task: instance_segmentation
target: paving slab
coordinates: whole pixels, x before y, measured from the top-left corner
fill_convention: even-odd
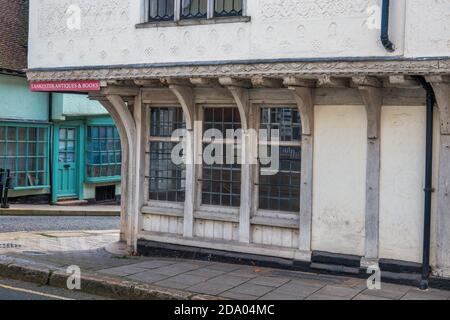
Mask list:
[[[148,271],[145,269],[133,266],[121,266],[123,267],[119,267],[113,268],[100,270],[99,273],[120,276],[127,276]]]
[[[250,283],[246,283],[229,290],[229,292],[255,296],[258,297],[264,296],[275,289],[272,287],[264,286]]]
[[[448,298],[441,295],[432,294],[428,292],[422,292],[418,290],[417,291],[413,290],[415,291],[410,291],[404,295],[401,299],[402,300],[423,300],[421,301],[428,300],[448,300]]]
[[[273,287],[279,287],[291,281],[291,279],[282,277],[271,277],[259,276],[249,281],[249,283],[266,286]]]
[[[358,295],[362,290],[359,290],[347,287],[343,287],[332,285],[327,285],[315,293],[318,295],[330,296],[334,296],[345,299],[351,299]]]
[[[170,277],[171,276],[166,275],[158,274],[152,271],[147,271],[139,273],[127,277],[125,278],[132,280],[150,284],[164,280]]]

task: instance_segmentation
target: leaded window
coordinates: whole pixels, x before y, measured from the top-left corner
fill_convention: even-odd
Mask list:
[[[121,177],[121,168],[122,158],[120,138],[116,127],[112,125],[102,126],[92,125],[87,127],[87,178],[104,178]]]
[[[241,121],[239,112],[237,108],[204,108],[204,131],[203,146],[204,150],[210,146],[215,146],[209,149],[213,151],[211,155],[214,159],[223,159],[212,163],[203,162],[202,181],[202,204],[219,206],[236,207],[240,207],[241,171],[240,156],[241,158],[240,141],[234,137],[227,136],[227,130],[235,131],[241,128]],[[221,137],[209,138],[207,132],[212,129],[221,134]]]
[[[49,184],[48,178],[49,140],[49,128],[46,126],[23,125],[18,126],[12,125],[0,125],[0,169],[8,169],[12,171],[16,188],[34,188],[47,187]]]
[[[278,170],[274,171],[271,164],[264,165],[260,164],[259,184],[259,208],[266,210],[297,212],[300,210],[301,161],[301,121],[299,113],[297,109],[293,107],[281,107],[277,108],[261,108],[260,128],[266,130],[268,138],[269,138],[265,145],[269,144],[268,155],[272,155],[270,146],[275,142],[271,139],[270,130],[279,130],[279,166]],[[260,140],[260,147],[264,144]]]
[[[236,16],[242,16],[243,10],[242,0],[215,0],[214,15],[219,17]]]
[[[167,21],[174,20],[174,16],[175,0],[149,0],[148,8],[148,20],[151,21]]]
[[[193,19],[197,18],[198,19],[207,17],[207,14],[208,0],[181,0],[181,18],[184,19]]]
[[[186,177],[185,164],[180,164],[172,159],[172,153],[174,149],[182,140],[178,137],[171,137],[175,130],[185,128],[185,124],[182,109],[177,107],[169,107],[165,108],[151,108],[150,113],[150,156],[149,185],[149,200],[177,202],[185,202],[185,182]],[[185,155],[181,154],[178,156],[182,157]]]

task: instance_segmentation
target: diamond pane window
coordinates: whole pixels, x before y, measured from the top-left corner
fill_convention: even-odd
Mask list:
[[[17,126],[5,124],[0,124],[0,169],[8,169],[12,171],[16,188],[33,188],[46,187],[49,183],[48,179],[49,139],[49,128],[45,126]]]
[[[150,113],[150,166],[149,185],[149,200],[176,202],[185,202],[185,164],[177,164],[172,161],[172,152],[174,148],[180,141],[169,141],[172,135],[175,130],[185,128],[185,123],[182,109],[177,107],[168,107],[164,108],[151,108]]]
[[[105,126],[97,126],[93,125],[87,127],[87,174],[88,178],[102,178],[121,177],[121,168],[122,158],[120,138],[116,127],[111,125]]]
[[[269,210],[293,212],[299,212],[300,208],[301,163],[301,120],[297,108],[282,107],[280,108],[261,108],[260,128],[267,130],[280,130],[280,140],[282,144],[279,148],[279,169],[275,175],[269,171],[270,165],[260,165],[259,184],[259,209]],[[269,147],[272,144],[269,139]]]

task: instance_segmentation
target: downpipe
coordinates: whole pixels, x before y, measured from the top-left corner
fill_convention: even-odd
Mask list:
[[[381,29],[381,42],[386,50],[390,52],[394,52],[395,50],[395,46],[389,37],[389,32],[390,10],[390,0],[383,0],[382,4],[382,8]]]
[[[431,213],[432,195],[434,191],[432,185],[433,181],[433,142],[434,108],[436,101],[434,92],[432,86],[421,76],[416,76],[415,78],[422,86],[426,92],[426,150],[425,173],[425,186],[424,190],[425,194],[423,236],[423,250],[422,269],[422,273],[420,285],[420,289],[425,290],[429,288],[429,278],[431,270],[430,265],[430,254],[431,232]]]

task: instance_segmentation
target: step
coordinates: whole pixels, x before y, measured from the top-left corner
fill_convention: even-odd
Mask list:
[[[317,263],[311,263],[310,267],[312,269],[329,272],[335,274],[339,274],[343,273],[346,274],[359,275],[360,273],[360,268],[358,267],[351,267],[340,265],[327,264]]]
[[[53,204],[56,206],[83,206],[88,205],[88,201],[84,200],[60,200],[57,202]]]

